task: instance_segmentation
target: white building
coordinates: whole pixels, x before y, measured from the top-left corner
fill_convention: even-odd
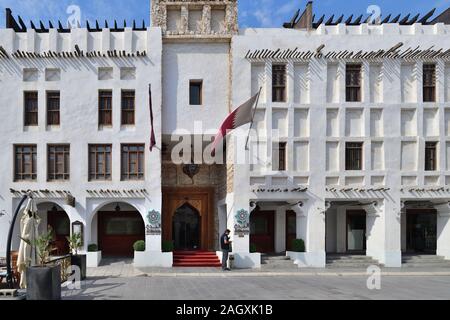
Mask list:
[[[84,251],[89,244],[98,244],[104,255],[133,255],[132,244],[137,240],[146,238],[146,252],[136,259],[136,265],[172,266],[172,253],[161,253],[162,245],[172,241],[176,250],[218,251],[218,237],[227,226],[232,232],[236,266],[259,268],[262,253],[289,253],[299,266],[324,267],[334,254],[363,254],[388,267],[401,267],[403,254],[433,254],[450,260],[450,85],[450,11],[418,17],[383,17],[371,23],[370,18],[313,18],[312,4],[279,29],[238,29],[236,0],[194,1],[153,0],[151,28],[27,29],[7,14],[7,28],[0,30],[0,62],[1,82],[0,111],[4,122],[0,137],[2,163],[0,195],[0,210],[8,214],[0,219],[1,234],[7,234],[9,219],[25,190],[33,190],[38,201],[43,230],[48,223],[58,230],[61,251],[71,223],[79,221],[84,225]],[[262,88],[253,128],[258,132],[248,152],[230,140],[226,148],[228,163],[189,165],[191,159],[199,160],[204,150],[203,132],[214,133],[232,110],[258,92]],[[178,153],[177,136],[197,148],[185,155],[186,164],[176,164],[172,153]],[[157,148],[150,152],[149,83],[151,87]],[[305,254],[290,253],[294,238],[305,241]],[[236,157],[246,155],[257,163],[238,162]],[[0,241],[0,256],[6,251],[5,241]]]

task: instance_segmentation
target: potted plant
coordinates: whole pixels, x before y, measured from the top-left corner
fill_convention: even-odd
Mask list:
[[[87,279],[86,278],[87,256],[88,255],[82,254],[78,254],[78,250],[82,247],[82,237],[80,233],[74,233],[69,237],[67,237],[69,244],[71,255],[71,265],[79,267],[81,272],[81,280]]]
[[[257,248],[256,244],[252,243],[250,245],[250,253],[255,253],[257,252]]]
[[[27,300],[61,300],[61,269],[60,265],[48,265],[50,246],[53,239],[53,232],[51,229],[50,231],[42,235],[31,242],[26,239],[21,238],[24,241],[35,249],[38,255],[38,265],[29,267],[26,270],[26,275],[27,289],[26,296]]]
[[[88,246],[87,261],[87,267],[94,268],[94,267],[98,267],[101,261],[102,257],[102,252],[98,250],[98,248],[97,244],[91,244]]]
[[[286,254],[288,256],[295,262],[293,263],[297,265],[300,267],[305,267],[309,265],[308,262],[308,257],[306,251],[305,243],[303,239],[295,239],[293,240],[292,241],[292,251],[287,251]]]
[[[166,253],[171,252],[175,251],[174,250],[174,246],[173,241],[163,241],[162,246],[162,251]]]

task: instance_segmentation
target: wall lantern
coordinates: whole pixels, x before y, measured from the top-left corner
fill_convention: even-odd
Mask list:
[[[84,235],[83,231],[83,227],[84,227],[83,223],[79,221],[76,221],[72,223],[72,235],[76,234],[80,234],[81,236],[81,243],[83,244]]]
[[[70,206],[75,208],[76,204],[76,200],[73,196],[69,194],[69,195],[66,196],[66,204]]]
[[[115,208],[116,213],[117,212],[120,212],[121,210],[121,208],[119,204],[117,204]]]

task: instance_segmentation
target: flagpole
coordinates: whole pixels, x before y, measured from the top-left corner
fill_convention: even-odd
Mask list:
[[[257,98],[255,104],[254,110],[253,111],[251,123],[248,134],[246,142],[245,150],[249,151],[248,146],[250,136],[254,121],[254,119],[256,112],[259,101],[260,96],[262,89],[262,87],[260,87]]]

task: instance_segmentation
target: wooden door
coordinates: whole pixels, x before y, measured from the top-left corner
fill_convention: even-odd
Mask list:
[[[297,236],[296,237],[297,231],[296,233],[297,226],[297,222],[296,213],[293,211],[287,211],[286,214],[286,251],[292,251],[293,244],[293,240],[295,240]]]
[[[174,235],[174,217],[179,209],[185,206],[191,207],[194,211],[198,212],[199,216],[198,222],[199,222],[198,230],[199,236],[199,247],[197,249],[206,251],[209,250],[214,250],[214,237],[215,233],[214,222],[215,209],[214,200],[214,188],[209,188],[188,187],[184,188],[163,188],[163,204],[162,227],[162,236],[164,241],[172,242],[180,235]],[[195,248],[185,248],[188,249],[193,249]],[[195,246],[187,246],[191,247]]]
[[[274,223],[275,211],[256,211],[251,214],[250,219],[250,225],[251,229],[250,238],[250,243],[256,245],[256,251],[263,253],[274,253]]]
[[[53,248],[57,249],[51,253],[59,256],[64,255],[69,254],[70,249],[69,244],[67,239],[70,235],[70,220],[67,215],[64,211],[48,211],[47,216],[47,223],[52,229],[54,234],[53,239]]]
[[[139,240],[145,240],[145,227],[141,215],[137,212],[98,212],[98,231],[99,247],[104,256],[121,257],[132,257],[134,253],[133,244]]]

